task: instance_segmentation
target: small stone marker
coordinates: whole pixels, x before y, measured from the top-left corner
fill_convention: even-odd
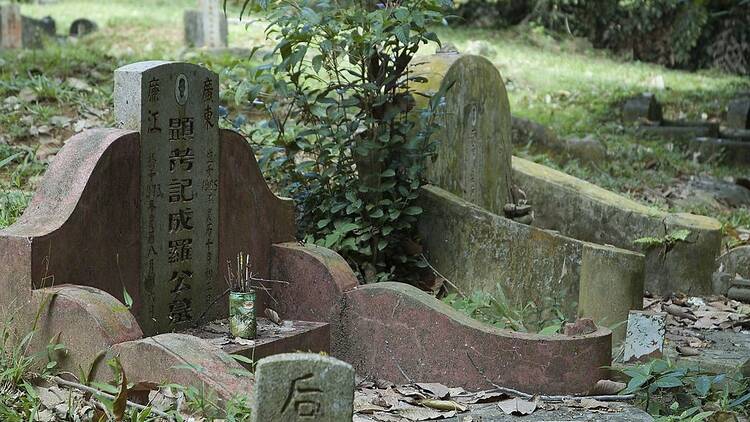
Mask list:
[[[662,107],[653,94],[649,93],[645,93],[628,99],[623,106],[623,120],[626,122],[639,122],[643,121],[656,122],[661,122],[663,118]]]
[[[20,12],[20,8],[18,4],[5,4],[0,6],[0,49],[18,49],[23,47],[23,28],[22,17]]]
[[[132,64],[117,69],[115,73],[115,119],[122,128],[140,131],[141,137],[141,249],[141,296],[145,302],[143,310],[149,318],[141,318],[144,333],[167,332],[195,323],[215,298],[215,280],[218,270],[218,113],[218,76],[207,69],[187,63],[151,61]]]
[[[184,18],[185,42],[189,45],[197,47],[205,47],[213,49],[228,47],[228,26],[226,17],[218,0],[198,0],[198,11],[192,10],[185,11]]]
[[[666,330],[666,313],[643,311],[630,311],[628,318],[627,328],[627,332],[625,340],[623,360],[625,363],[642,360],[646,358],[659,357],[662,355]]]
[[[750,129],[750,97],[740,98],[732,100],[728,105],[727,116],[727,127],[737,129]]]
[[[262,359],[257,363],[255,374],[255,386],[252,417],[252,421],[259,422],[273,421],[278,422],[314,421],[319,422],[351,422],[353,417],[354,371],[351,365],[331,357],[307,353],[286,353]]]

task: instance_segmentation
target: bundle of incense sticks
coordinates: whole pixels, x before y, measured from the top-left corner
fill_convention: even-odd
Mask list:
[[[240,252],[237,257],[236,262],[236,272],[232,270],[231,262],[227,262],[228,286],[231,291],[238,292],[248,292],[252,290],[251,282],[253,277],[251,270],[250,255]]]

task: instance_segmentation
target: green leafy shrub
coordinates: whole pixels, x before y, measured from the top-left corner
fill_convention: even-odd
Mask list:
[[[425,158],[434,150],[432,136],[437,126],[436,117],[441,95],[434,96],[426,109],[416,111],[412,83],[419,79],[408,72],[420,44],[440,41],[430,27],[443,23],[444,0],[391,1],[376,5],[364,2],[292,1],[281,0],[259,5],[268,8],[270,21],[266,36],[277,44],[264,58],[265,62],[236,89],[236,100],[255,104],[266,112],[267,119],[251,132],[251,141],[259,147],[261,165],[266,175],[282,193],[295,199],[298,206],[298,226],[305,241],[331,248],[342,254],[366,282],[391,280],[414,281],[421,263],[419,241],[416,234],[416,221],[423,210],[414,204],[423,181]]]

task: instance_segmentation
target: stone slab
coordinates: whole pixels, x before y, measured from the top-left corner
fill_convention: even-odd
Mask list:
[[[500,217],[434,186],[428,185],[422,189],[420,203],[425,212],[420,219],[418,227],[430,264],[466,294],[479,290],[506,297],[514,308],[521,309],[533,302],[539,309],[549,308],[554,302],[568,318],[573,320],[578,316],[592,317],[599,324],[610,326],[620,323],[615,333],[615,341],[623,340],[625,332],[625,322],[631,309],[642,309],[644,255],[621,249],[584,242]]]
[[[288,422],[318,421],[323,422],[352,422],[354,391],[354,370],[349,364],[327,356],[305,353],[294,354],[282,354],[263,359],[258,362],[255,369],[256,380],[251,420],[261,422],[269,421]]]
[[[281,327],[265,318],[257,318],[257,336],[248,344],[242,344],[234,341],[229,332],[229,325],[226,319],[213,321],[196,328],[187,329],[184,333],[198,337],[207,341],[230,355],[242,355],[254,361],[273,355],[300,351],[305,352],[330,352],[330,324],[319,322],[284,320]]]
[[[511,181],[510,158],[512,146],[510,136],[511,125],[510,108],[502,77],[493,64],[486,58],[452,53],[444,53],[414,60],[419,64],[413,69],[412,75],[428,78],[426,83],[414,83],[414,90],[425,95],[432,95],[447,87],[443,105],[439,112],[444,120],[443,129],[434,135],[437,145],[437,154],[428,164],[427,178],[433,184],[494,213],[502,215],[504,204],[512,202],[510,190]],[[417,95],[417,102],[422,107],[426,107],[426,99]]]
[[[627,332],[624,347],[623,361],[628,362],[641,361],[660,357],[663,352],[666,329],[666,313],[642,311],[631,311],[627,323]]]
[[[479,322],[464,315],[417,288],[401,283],[384,282],[359,287],[345,293],[340,328],[334,335],[332,347],[333,355],[352,364],[359,375],[373,379],[386,379],[397,383],[432,382],[473,390],[492,388],[495,384],[522,390],[531,393],[554,394],[582,394],[589,391],[597,381],[609,377],[606,368],[611,362],[611,331],[602,327],[593,333],[576,336],[553,335],[545,336],[502,330]]]
[[[699,124],[678,126],[679,125],[669,125],[667,123],[657,126],[649,126],[643,125],[638,127],[638,132],[648,135],[656,137],[680,140],[689,140],[698,137],[714,137],[718,136],[718,124],[706,125],[697,125]]]
[[[648,236],[663,236],[676,230],[685,229],[690,232],[687,242],[680,242],[667,252],[660,248],[646,249],[645,288],[654,294],[664,294],[674,291],[680,291],[693,295],[711,293],[711,279],[721,244],[721,223],[712,218],[689,214],[670,214],[651,208],[582,180],[552,169],[518,157],[513,157],[513,180],[526,194],[535,209],[535,226],[558,231],[566,236],[599,244],[608,244],[625,249],[635,249],[634,240]]]
[[[216,394],[223,401],[239,396],[251,399],[251,393],[253,389],[253,379],[250,373],[246,370],[232,357],[203,340],[193,336],[175,333],[168,333],[114,345],[110,351],[109,356],[118,356],[129,381],[137,381],[154,383],[160,385],[171,383],[205,389]],[[113,373],[103,361],[97,370],[95,379],[101,382],[107,382],[113,379]]]
[[[521,417],[514,415],[506,415],[495,403],[469,405],[469,410],[453,417],[430,421],[439,422],[517,422],[521,420],[525,422],[543,422],[562,421],[569,422],[576,421],[599,422],[651,422],[655,419],[644,411],[630,404],[618,403],[612,403],[613,412],[593,412],[578,408],[560,406],[553,410],[538,409],[534,413]],[[362,422],[379,421],[369,416],[357,414],[353,422]]]
[[[678,353],[674,343],[667,342],[665,349],[665,356],[680,366],[687,366],[712,373],[719,374],[735,374],[740,371],[746,377],[750,377],[750,332],[741,332],[737,333],[730,331],[701,331],[707,340],[713,342],[708,348],[699,350],[700,354],[696,356],[683,356]]]

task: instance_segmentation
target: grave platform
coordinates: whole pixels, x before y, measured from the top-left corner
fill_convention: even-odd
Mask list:
[[[287,320],[278,325],[265,318],[258,318],[258,326],[257,337],[253,340],[236,339],[229,333],[229,323],[227,319],[222,319],[209,322],[199,327],[185,330],[181,333],[192,335],[205,340],[214,346],[229,354],[241,355],[255,361],[268,356],[284,353],[300,351],[307,352],[330,352],[330,324],[319,322]]]

